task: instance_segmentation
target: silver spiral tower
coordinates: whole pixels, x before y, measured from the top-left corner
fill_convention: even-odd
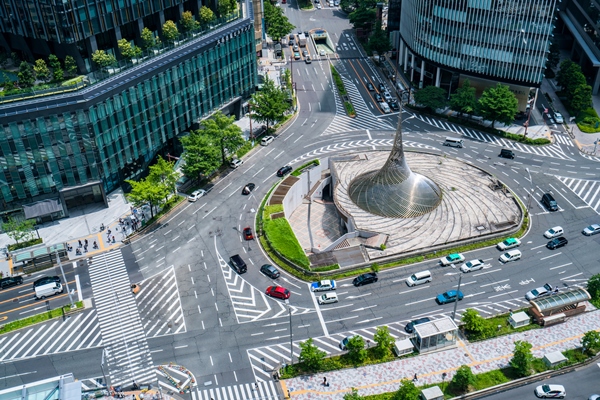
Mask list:
[[[393,148],[386,163],[380,170],[368,172],[353,179],[349,186],[349,196],[356,205],[368,212],[379,216],[391,218],[413,218],[427,213],[435,209],[442,200],[442,192],[438,185],[430,179],[426,177],[411,171],[406,161],[404,153],[401,128],[402,118],[402,107],[398,116],[398,123]]]

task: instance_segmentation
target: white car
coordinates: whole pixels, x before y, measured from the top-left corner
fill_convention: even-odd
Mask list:
[[[461,263],[465,260],[465,258],[462,254],[458,253],[454,253],[440,259],[440,261],[441,265],[444,266]]]
[[[551,285],[547,283],[542,287],[540,287],[530,291],[526,293],[525,298],[528,300],[532,300],[536,298],[544,296],[551,293],[553,289]]]
[[[260,144],[263,146],[267,146],[274,141],[274,137],[272,136],[266,136],[261,140]]]
[[[566,395],[566,391],[563,385],[548,384],[544,384],[546,385],[541,385],[536,387],[535,391],[535,395],[539,398],[564,398]]]
[[[329,292],[322,295],[318,298],[318,303],[322,305],[323,304],[327,304],[334,303],[338,302],[338,298],[336,293],[334,292]]]
[[[318,3],[316,7],[318,8],[316,9],[321,9],[322,7],[320,3]]]
[[[562,235],[564,232],[563,228],[559,226],[557,226],[552,228],[551,228],[544,233],[544,237],[551,239]]]
[[[591,236],[600,233],[600,224],[592,224],[583,230],[582,233],[587,236]]]
[[[197,201],[200,197],[204,196],[207,192],[203,189],[200,189],[195,191],[188,197],[188,201],[193,202]]]
[[[319,51],[319,55],[321,56],[325,56],[326,54],[325,50],[324,49],[320,49]]]
[[[233,159],[230,163],[230,167],[234,169],[235,169],[242,165],[243,163],[243,161],[239,159]]]
[[[519,247],[521,243],[519,239],[515,238],[508,238],[502,242],[497,244],[497,248],[502,251],[511,249],[512,248]]]
[[[557,124],[563,124],[564,122],[564,120],[563,116],[559,112],[555,112],[553,117]]]
[[[461,272],[468,273],[473,271],[482,270],[485,265],[484,261],[480,259],[475,259],[477,260],[472,260],[465,263],[460,267]]]
[[[324,280],[317,282],[313,282],[311,285],[311,290],[314,292],[321,291],[336,290],[336,284],[334,280]]]
[[[515,261],[520,259],[522,255],[520,251],[518,250],[510,250],[500,256],[499,261],[506,263],[511,261]]]

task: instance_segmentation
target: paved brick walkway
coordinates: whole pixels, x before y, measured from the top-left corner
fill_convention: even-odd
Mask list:
[[[446,381],[450,380],[458,367],[464,364],[469,365],[475,374],[485,372],[506,366],[512,356],[513,342],[521,339],[532,344],[535,358],[554,351],[572,349],[580,346],[580,339],[585,332],[592,330],[600,330],[600,311],[596,310],[570,319],[566,322],[546,328],[508,335],[476,343],[459,342],[458,347],[447,350],[399,360],[388,363],[290,379],[281,382],[284,393],[290,392],[292,398],[300,400],[309,399],[342,399],[344,394],[350,391],[354,386],[361,395],[368,395],[396,391],[402,379],[413,379],[415,372],[418,376],[417,386],[442,382],[442,373],[448,373]],[[321,384],[326,376],[330,386],[326,388]]]

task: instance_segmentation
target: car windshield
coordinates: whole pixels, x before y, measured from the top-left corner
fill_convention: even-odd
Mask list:
[[[472,261],[471,263],[470,261],[466,263],[466,266],[470,268],[471,267],[473,266]]]
[[[444,292],[444,297],[449,299],[455,296],[453,295],[455,294],[452,294],[448,292],[446,292],[445,294]]]
[[[549,385],[544,385],[543,384],[542,389],[545,392],[549,392],[550,390],[550,389]]]
[[[535,296],[537,296],[539,293],[535,288],[531,293]]]

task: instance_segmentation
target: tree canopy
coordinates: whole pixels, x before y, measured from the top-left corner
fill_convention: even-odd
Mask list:
[[[495,87],[491,87],[485,90],[479,100],[479,113],[484,119],[492,121],[492,127],[493,129],[496,121],[508,125],[512,123],[518,111],[518,101],[513,93],[510,91],[508,86],[498,83]]]
[[[61,66],[61,63],[57,56],[53,54],[50,54],[48,58],[49,62],[48,61],[49,66],[52,70],[52,79],[57,82],[62,81],[64,76],[64,74],[63,70]]]
[[[33,232],[36,222],[34,219],[18,220],[12,217],[8,217],[8,222],[2,224],[2,230],[6,233],[9,238],[16,241],[17,245],[21,241],[26,240],[24,241],[30,240],[33,236]]]
[[[234,12],[237,8],[237,1],[235,0],[219,0],[218,3],[218,10],[220,17],[225,16],[230,14]]]
[[[242,135],[242,131],[240,127],[234,124],[235,117],[226,117],[221,111],[217,111],[211,118],[207,119],[202,122],[202,130],[204,134],[209,135],[215,138],[221,151],[222,163],[225,163],[226,159],[226,151],[233,153],[244,143],[244,139]]]
[[[465,113],[470,114],[474,113],[477,107],[476,89],[470,85],[469,79],[465,79],[462,86],[457,89],[455,93],[451,94],[450,99],[450,107],[454,110],[459,112],[461,116]]]
[[[272,5],[270,1],[264,1],[264,15],[267,34],[275,41],[279,41],[280,39],[293,31],[294,25],[290,23],[287,17],[283,13],[282,7],[276,7]]]
[[[128,60],[128,61],[141,55],[142,51],[138,46],[133,45],[126,39],[122,39],[117,42],[119,50],[124,59]]]
[[[199,16],[201,24],[205,25],[208,24],[214,20],[215,18],[214,12],[209,8],[206,6],[202,6],[199,12]]]
[[[577,114],[591,107],[592,107],[592,87],[586,84],[581,84],[575,88],[569,102],[568,101],[571,111],[576,114]]]
[[[600,350],[600,333],[594,330],[585,333],[581,340],[582,347],[591,354],[595,354],[596,351]]]
[[[581,85],[586,84],[585,76],[583,74],[580,66],[569,59],[565,59],[560,64],[560,68],[556,76],[556,80],[562,91],[562,95],[568,99],[572,98],[575,89]]]
[[[149,29],[145,27],[144,27],[141,33],[142,47],[146,50],[156,47],[159,42],[157,38],[155,37],[154,32]]]
[[[349,14],[349,21],[353,26],[354,29],[366,29],[370,30],[372,28],[372,24],[376,21],[376,9],[373,7],[364,6],[360,6]]]
[[[446,96],[446,92],[444,89],[431,85],[433,86],[427,86],[415,92],[414,97],[415,103],[431,110],[441,109],[445,107],[447,103]]]
[[[26,88],[31,87],[35,83],[35,79],[34,72],[32,67],[28,62],[22,61],[19,66],[19,70],[17,74],[18,78],[19,86],[22,88]]]
[[[285,112],[289,109],[290,105],[288,102],[288,95],[286,91],[278,87],[276,87],[274,81],[269,79],[267,75],[265,79],[262,89],[252,95],[251,103],[251,108],[252,118],[256,121],[267,124],[267,129],[274,124],[284,119]]]
[[[209,175],[221,165],[221,157],[220,144],[217,138],[212,137],[203,130],[191,131],[190,134],[181,138],[181,142],[183,146],[184,150],[182,155],[184,162],[182,169],[183,173],[189,177],[194,177],[199,181],[203,175]]]
[[[348,351],[348,356],[351,361],[357,364],[361,363],[367,358],[367,353],[365,347],[365,341],[361,336],[357,335],[350,338],[347,343],[346,347]]]
[[[313,339],[309,338],[308,340],[298,343],[301,350],[298,357],[299,361],[303,363],[306,368],[310,371],[318,371],[326,354],[326,353],[313,344]]]
[[[600,300],[600,274],[594,274],[588,281],[587,290],[593,300]]]
[[[74,57],[73,57],[69,55],[65,57],[64,66],[65,64],[65,71],[71,76],[76,74],[77,72],[77,66]]]
[[[47,81],[51,79],[51,73],[44,59],[39,59],[37,60],[36,60],[33,68],[36,78],[42,81]]]
[[[195,30],[199,28],[200,24],[195,18],[191,11],[184,11],[181,18],[180,23],[182,27],[185,32],[189,32]]]
[[[470,367],[466,365],[461,365],[456,372],[452,379],[452,383],[454,384],[456,388],[463,392],[467,391],[470,385],[473,385],[475,381],[474,375]]]
[[[386,32],[382,30],[381,22],[377,21],[374,32],[370,37],[367,46],[370,51],[374,51],[380,54],[386,53],[392,49],[392,45],[388,37]]]
[[[387,326],[382,326],[377,328],[376,332],[373,338],[377,345],[375,348],[375,352],[378,356],[383,358],[389,354],[395,341],[391,335]]]
[[[171,20],[167,20],[163,25],[162,29],[163,31],[162,32],[163,36],[167,42],[172,42],[176,40],[177,39],[179,35],[179,31],[176,24],[172,21]]]
[[[394,394],[392,398],[394,400],[419,400],[420,396],[420,389],[416,387],[413,381],[407,379],[403,379],[398,390]]]
[[[108,53],[107,53],[103,50],[96,50],[92,55],[92,61],[102,68],[105,68],[116,63],[116,59],[115,58],[112,54]]]
[[[531,374],[532,369],[533,355],[531,351],[532,346],[529,342],[523,341],[514,341],[515,348],[513,353],[513,357],[510,361],[510,364],[521,377],[527,376]]]

